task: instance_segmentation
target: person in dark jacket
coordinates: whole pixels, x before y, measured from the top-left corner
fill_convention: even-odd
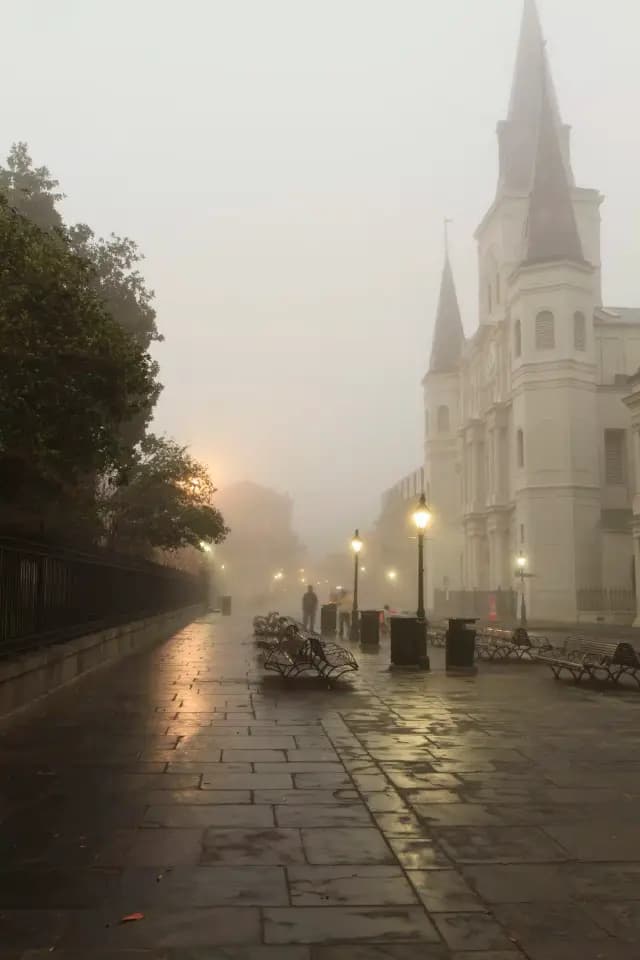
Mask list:
[[[314,590],[312,585],[308,585],[307,591],[303,596],[302,604],[303,614],[303,619],[304,627],[314,632],[316,615],[318,606],[318,598]]]

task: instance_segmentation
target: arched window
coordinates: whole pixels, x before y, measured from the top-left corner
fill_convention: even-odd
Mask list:
[[[520,357],[522,350],[522,337],[521,322],[519,318],[514,321],[514,333],[513,331],[514,339],[514,353],[515,357]]]
[[[517,464],[519,468],[524,468],[524,437],[522,429],[518,429],[517,434]]]
[[[555,339],[554,316],[550,311],[543,311],[536,316],[535,328],[536,350],[550,350],[555,348]]]
[[[576,312],[574,315],[574,347],[576,351],[586,351],[586,316],[581,312]]]
[[[437,423],[438,433],[445,433],[450,431],[450,414],[449,407],[445,405],[438,406],[437,419]]]

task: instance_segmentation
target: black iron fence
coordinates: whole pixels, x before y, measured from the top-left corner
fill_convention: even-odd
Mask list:
[[[515,619],[517,615],[517,592],[513,590],[479,591],[455,591],[435,590],[434,595],[434,618],[461,617],[478,618],[484,620],[506,621]]]
[[[86,553],[0,537],[0,656],[6,656],[19,650],[62,641],[86,632],[159,614],[206,601],[206,584],[203,578],[172,568],[132,558],[124,558],[104,552]]]
[[[636,598],[635,593],[632,589],[624,588],[611,588],[607,589],[595,588],[578,589],[577,596],[577,602],[578,610],[582,612],[631,612],[636,610]]]

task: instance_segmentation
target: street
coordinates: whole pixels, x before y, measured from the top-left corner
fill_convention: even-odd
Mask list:
[[[1,725],[0,960],[41,960],[45,957],[197,960],[629,960],[637,960],[640,935],[640,834],[636,821],[640,792],[640,698],[635,691],[609,692],[554,683],[548,671],[535,665],[482,666],[476,678],[447,678],[438,651],[432,651],[433,673],[389,673],[387,644],[374,654],[356,653],[362,667],[351,685],[283,684],[276,678],[264,678],[246,621],[209,615],[155,649],[94,673]]]

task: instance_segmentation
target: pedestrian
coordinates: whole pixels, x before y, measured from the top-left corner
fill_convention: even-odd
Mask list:
[[[352,601],[351,596],[347,591],[343,590],[338,604],[339,620],[339,630],[340,638],[343,640],[345,631],[349,637],[352,611]]]
[[[303,596],[302,604],[304,628],[314,632],[315,628],[315,622],[318,605],[318,598],[314,590],[312,585],[308,585],[306,593]]]

